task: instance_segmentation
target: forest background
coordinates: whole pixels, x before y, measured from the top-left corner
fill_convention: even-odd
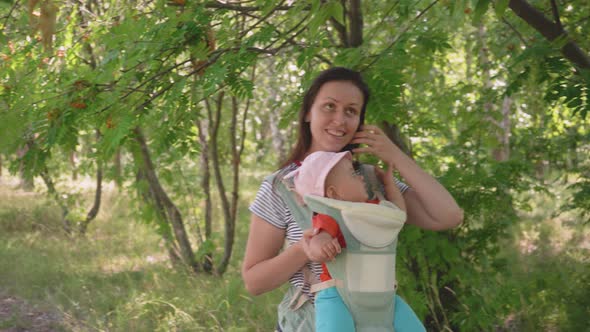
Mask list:
[[[590,314],[590,154],[589,97],[590,75],[590,3],[586,1],[488,0],[377,1],[343,0],[278,1],[108,0],[0,0],[0,328],[49,329],[75,331],[271,331],[276,323],[276,307],[285,288],[254,298],[245,292],[239,271],[249,224],[249,206],[263,177],[276,169],[294,141],[296,116],[303,92],[317,72],[335,65],[361,70],[372,90],[367,122],[380,125],[400,147],[449,189],[465,212],[465,222],[456,230],[434,233],[408,226],[401,232],[398,253],[399,292],[433,331],[587,331]]]

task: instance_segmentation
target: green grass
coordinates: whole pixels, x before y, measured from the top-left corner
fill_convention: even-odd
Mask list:
[[[112,190],[106,192],[100,214],[92,223],[85,238],[70,239],[62,233],[59,209],[41,194],[27,194],[13,190],[8,186],[0,184],[0,293],[10,294],[59,313],[61,330],[73,331],[271,331],[276,323],[276,307],[285,289],[279,289],[259,297],[249,296],[244,289],[239,270],[248,230],[249,216],[247,205],[254,197],[259,177],[244,177],[234,248],[229,268],[222,277],[199,275],[171,267],[160,237],[151,226],[137,221],[125,194]],[[556,197],[568,195],[555,187],[554,197],[536,193],[524,198],[531,206],[530,212],[520,211],[521,221],[511,230],[512,238],[507,239],[499,256],[505,264],[498,267],[498,277],[491,281],[476,272],[477,266],[460,278],[469,283],[469,290],[460,295],[466,307],[464,315],[475,315],[475,320],[491,320],[499,331],[587,331],[587,319],[590,315],[590,273],[588,255],[590,236],[587,225],[577,223],[575,214],[557,213],[559,201]],[[15,327],[27,328],[31,324],[17,312],[13,316],[0,322],[0,329]],[[218,210],[216,231],[221,232],[221,217]],[[187,229],[194,234],[195,224],[187,221]],[[85,193],[87,202],[91,201],[91,193]]]
[[[0,275],[0,287],[7,293],[55,308],[61,313],[63,329],[72,331],[270,331],[276,323],[276,305],[282,296],[282,289],[254,298],[246,293],[239,271],[243,245],[243,240],[238,241],[228,271],[221,277],[198,275],[170,266],[159,237],[151,227],[131,219],[126,202],[115,192],[106,193],[101,215],[91,224],[87,238],[69,239],[62,232],[58,209],[41,195],[16,194],[5,187],[0,190]],[[248,215],[242,207],[238,238],[242,238],[247,230]],[[16,323],[17,316],[13,321],[3,321],[0,326]]]

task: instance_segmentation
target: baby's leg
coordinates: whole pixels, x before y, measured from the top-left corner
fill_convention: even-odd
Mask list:
[[[394,326],[395,332],[417,332],[426,331],[425,327],[416,315],[408,304],[400,297],[397,294],[395,297]]]
[[[317,293],[316,292],[315,301],[316,332],[353,332],[355,331],[353,319],[351,315],[335,287],[331,287],[322,290]]]

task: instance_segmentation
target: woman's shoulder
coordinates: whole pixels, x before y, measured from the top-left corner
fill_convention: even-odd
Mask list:
[[[290,172],[296,169],[299,166],[295,163],[293,163],[275,171],[264,178],[259,188],[258,193],[259,196],[273,197],[278,196],[277,188],[280,191],[281,186],[278,185],[282,183],[283,177]]]
[[[275,180],[281,180],[285,175],[294,170],[298,168],[300,166],[296,163],[294,162],[290,164],[281,168],[266,176],[264,179],[265,182],[269,182],[274,184]]]
[[[282,229],[287,229],[288,223],[289,221],[286,213],[288,209],[286,204],[283,198],[285,187],[279,184],[282,183],[281,179],[292,170],[296,169],[297,165],[295,164],[291,164],[274,172],[266,177],[262,182],[254,200],[250,206],[249,210],[256,215],[270,223]]]

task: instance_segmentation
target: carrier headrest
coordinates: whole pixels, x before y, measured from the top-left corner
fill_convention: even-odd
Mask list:
[[[405,223],[407,214],[389,201],[383,201],[379,204],[349,202],[311,195],[307,195],[304,199],[307,205],[315,212],[329,215],[346,226],[354,238],[364,245],[376,248],[382,248],[387,246],[394,242]]]

